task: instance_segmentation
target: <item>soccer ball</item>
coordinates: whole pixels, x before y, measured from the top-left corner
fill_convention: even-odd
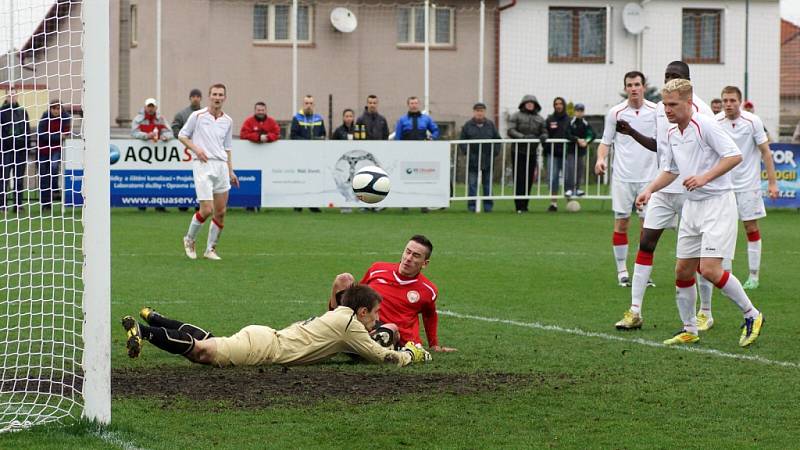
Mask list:
[[[567,202],[566,206],[566,210],[570,212],[578,212],[581,210],[581,206],[579,202],[576,200],[571,200]]]
[[[385,198],[388,194],[390,189],[390,181],[386,172],[378,166],[368,166],[358,170],[352,180],[352,187],[356,197],[361,201],[370,204],[379,202]]]
[[[391,323],[383,324],[379,327],[375,329],[370,333],[373,340],[383,347],[392,349],[399,343],[399,329],[395,324]]]

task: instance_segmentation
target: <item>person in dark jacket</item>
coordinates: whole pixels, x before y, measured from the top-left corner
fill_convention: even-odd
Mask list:
[[[519,104],[518,110],[509,117],[507,131],[509,138],[541,141],[543,143],[547,138],[547,132],[544,118],[539,114],[541,107],[536,97],[532,95],[524,95]],[[512,148],[512,156],[514,163],[515,195],[519,196],[528,195],[534,182],[537,166],[537,150],[540,142],[525,142],[516,144]],[[525,198],[516,198],[515,203],[516,213],[523,213],[528,211],[529,200]]]
[[[548,160],[546,164],[549,177],[549,183],[551,198],[551,203],[547,210],[553,212],[557,212],[557,197],[559,186],[559,180],[564,167],[564,150],[570,147],[571,143],[548,143],[545,147],[545,154]],[[561,97],[556,97],[553,101],[553,105],[554,111],[546,119],[548,134],[548,139],[565,139],[573,143],[574,139],[569,130],[570,118],[566,111],[566,101]]]
[[[367,104],[362,115],[358,119],[356,123],[365,134],[361,139],[374,140],[387,140],[389,136],[389,132],[388,123],[385,117],[378,113],[378,97],[370,94],[367,98]]]
[[[501,148],[499,144],[481,144],[463,144],[459,146],[462,153],[467,153],[468,165],[468,196],[472,197],[477,195],[477,188],[478,172],[481,171],[482,196],[490,196],[492,189],[492,176],[494,156]],[[460,140],[478,140],[501,139],[495,124],[490,120],[486,118],[486,105],[480,101],[473,106],[473,117],[463,125],[461,129]],[[490,213],[493,208],[493,200],[483,200],[483,210]],[[476,200],[468,200],[468,210],[475,213],[476,207]]]
[[[58,182],[63,136],[71,131],[71,116],[63,110],[59,100],[52,100],[48,111],[43,114],[38,124],[37,130],[38,142],[38,163],[40,198],[43,210],[51,209],[53,194],[59,190]]]
[[[425,114],[420,111],[420,101],[417,97],[413,96],[407,99],[408,113],[400,117],[396,124],[395,131],[395,140],[437,140],[440,134],[439,129],[436,123],[429,115]]]
[[[353,140],[357,139],[357,135],[355,125],[355,118],[354,111],[348,108],[343,111],[343,124],[335,130],[332,136],[332,140]]]
[[[585,106],[579,102],[574,108],[574,116],[569,125],[569,133],[576,141],[570,148],[566,158],[565,191],[565,196],[569,198],[574,196],[581,197],[586,193],[579,188],[584,184],[585,177],[587,150],[589,146],[594,139],[595,133],[588,121],[584,118]]]
[[[171,124],[171,128],[174,136],[178,136],[181,130],[192,113],[202,108],[202,93],[199,89],[195,88],[190,91],[190,105],[177,113],[176,114]]]
[[[323,118],[314,112],[314,98],[310,95],[305,95],[303,102],[303,109],[294,116],[291,123],[290,135],[290,139],[295,140],[324,140],[326,136],[326,131]]]
[[[14,211],[21,211],[22,207],[29,140],[32,135],[28,113],[16,100],[16,88],[10,87],[5,101],[0,108],[0,149],[2,153],[2,181],[0,189],[0,208],[6,208],[6,182],[11,179],[12,171],[14,175],[12,188]]]

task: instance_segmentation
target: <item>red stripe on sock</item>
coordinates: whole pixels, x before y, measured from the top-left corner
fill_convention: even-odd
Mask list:
[[[695,280],[696,279],[692,278],[688,280],[684,280],[676,279],[676,287],[681,288],[687,288],[691,287],[695,285]]]
[[[639,250],[637,254],[636,260],[636,264],[649,266],[653,266],[653,253]]]
[[[201,223],[204,223],[206,219],[198,212],[196,212],[194,216],[197,221]]]
[[[615,232],[614,231],[612,241],[614,246],[620,245],[624,245],[628,244],[628,239],[627,234]]]
[[[760,232],[761,231],[757,230],[750,233],[747,233],[747,238],[749,242],[755,242],[760,240]]]
[[[223,225],[218,222],[214,219],[212,217],[212,221],[220,230],[223,229]]]
[[[715,284],[716,288],[723,289],[727,282],[730,277],[730,272],[724,270],[723,274],[718,283]]]

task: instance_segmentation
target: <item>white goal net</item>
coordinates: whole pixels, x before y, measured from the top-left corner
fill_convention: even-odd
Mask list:
[[[0,142],[2,149],[2,183],[0,194],[0,368],[0,433],[82,415],[105,422],[104,414],[84,410],[88,391],[96,381],[96,369],[105,365],[87,354],[87,330],[108,328],[97,320],[102,308],[89,312],[91,298],[89,278],[94,240],[86,238],[92,226],[86,222],[104,210],[99,204],[78,207],[68,206],[69,184],[82,182],[82,191],[87,189],[88,170],[83,180],[64,180],[62,171],[72,142],[86,143],[89,120],[105,121],[106,130],[109,117],[94,116],[84,121],[88,108],[84,58],[88,41],[84,27],[84,13],[97,1],[63,0],[0,0],[0,93],[4,98],[0,111]],[[96,290],[93,295],[108,296]]]

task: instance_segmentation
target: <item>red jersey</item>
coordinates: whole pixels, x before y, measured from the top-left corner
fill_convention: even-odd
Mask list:
[[[438,296],[438,288],[421,273],[411,279],[398,274],[399,263],[376,262],[370,267],[361,280],[359,284],[366,284],[379,293],[382,297],[380,313],[380,321],[387,323],[393,323],[398,326],[402,343],[409,341],[421,344],[418,314],[422,314],[428,345],[432,347],[438,345],[437,331],[438,319],[435,302]]]

